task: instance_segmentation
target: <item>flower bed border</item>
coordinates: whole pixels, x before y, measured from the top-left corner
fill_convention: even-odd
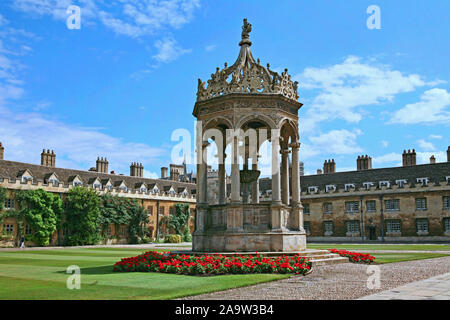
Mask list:
[[[353,263],[364,263],[369,264],[373,263],[376,258],[375,257],[368,254],[345,250],[341,249],[342,250],[336,249],[327,249],[332,253],[339,254],[340,256],[349,258],[349,261]]]
[[[239,254],[228,256],[219,254],[211,255],[206,254],[193,256],[184,254],[172,254],[169,252],[148,251],[140,255],[128,258],[124,258],[114,264],[113,271],[118,272],[155,272],[179,274],[190,275],[216,275],[239,274],[298,274],[305,275],[310,273],[312,265],[308,258],[298,255],[288,256],[284,255],[276,257],[268,257],[262,256],[257,253],[254,255],[243,255]]]

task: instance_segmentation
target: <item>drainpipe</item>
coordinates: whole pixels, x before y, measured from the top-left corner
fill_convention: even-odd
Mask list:
[[[383,206],[383,195],[380,195],[380,204],[381,220],[381,241],[383,242],[385,241],[384,236],[384,223]]]
[[[360,205],[361,221],[361,234],[362,242],[364,242],[365,233],[364,230],[364,220],[363,203],[363,196],[360,196]]]

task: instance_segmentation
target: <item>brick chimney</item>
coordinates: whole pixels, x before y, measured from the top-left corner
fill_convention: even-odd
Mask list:
[[[336,165],[334,159],[330,160],[325,160],[323,167],[323,173],[326,174],[331,173],[335,173],[336,171]]]
[[[357,161],[357,171],[367,170],[372,169],[372,158],[367,155],[361,155],[363,156],[358,156]]]
[[[100,173],[108,173],[108,168],[109,164],[107,159],[106,156],[103,160],[103,157],[98,157],[97,161],[96,162],[96,171]]]
[[[170,172],[170,180],[175,181],[179,181],[179,173],[177,169],[172,169]]]
[[[133,162],[130,166],[130,176],[139,177],[143,177],[143,168],[144,170],[142,163],[135,163]]]
[[[430,158],[430,164],[435,164],[436,162],[436,160],[433,154]]]
[[[411,166],[416,165],[416,153],[414,148],[411,152],[408,148],[408,152],[405,151],[407,150],[404,150],[402,156],[402,160],[403,166]]]
[[[450,162],[450,146],[448,146],[447,153],[447,162]]]
[[[318,175],[322,174],[322,169],[317,169],[317,175]]]
[[[161,167],[161,178],[164,179],[168,177],[168,168],[166,167]]]
[[[4,160],[4,148],[1,142],[0,143],[0,160]]]
[[[56,160],[56,156],[53,150],[52,151],[43,149],[42,153],[41,154],[41,165],[51,167],[55,167]]]

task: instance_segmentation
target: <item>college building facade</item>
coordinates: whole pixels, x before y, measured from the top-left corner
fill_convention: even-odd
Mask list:
[[[323,168],[315,175],[301,176],[301,198],[304,216],[304,226],[309,242],[359,242],[374,241],[397,242],[443,242],[450,243],[450,146],[447,152],[447,162],[436,163],[433,155],[429,164],[416,165],[416,151],[403,151],[403,167],[397,167],[373,169],[371,156],[359,156],[357,160],[357,171],[337,172],[335,160],[326,160]],[[270,179],[260,179],[261,192],[270,198]]]
[[[20,190],[29,190],[40,189],[57,194],[62,198],[74,187],[79,186],[95,189],[101,195],[107,193],[117,196],[135,199],[148,211],[149,221],[147,227],[153,240],[156,236],[160,217],[175,213],[175,205],[180,203],[189,204],[191,217],[194,216],[196,204],[196,184],[187,182],[181,182],[177,174],[161,179],[151,179],[143,177],[143,165],[139,163],[130,163],[130,175],[117,174],[108,171],[109,164],[107,158],[98,158],[95,166],[86,171],[62,168],[56,167],[56,156],[54,152],[49,150],[42,150],[40,165],[4,160],[4,147],[0,142],[0,187],[5,188],[7,195],[3,210],[17,209],[17,204],[15,200],[15,191]],[[17,220],[12,217],[7,217],[0,223],[0,246],[12,246],[17,245],[19,238]],[[118,228],[111,226],[107,230],[107,244],[122,243],[127,243],[127,229],[125,225]],[[63,233],[59,234],[55,232],[50,245],[56,245],[62,243]],[[25,224],[24,229],[25,235],[30,234],[31,230]],[[193,230],[193,221],[190,221],[191,233]]]

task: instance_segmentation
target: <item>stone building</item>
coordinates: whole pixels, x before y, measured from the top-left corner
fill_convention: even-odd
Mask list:
[[[4,160],[0,157],[0,187],[7,189],[7,199],[5,205],[5,211],[17,207],[14,196],[16,190],[24,190],[43,189],[64,197],[69,190],[77,186],[82,186],[95,189],[101,194],[109,192],[113,195],[135,199],[139,201],[143,207],[148,210],[149,219],[148,228],[152,237],[156,236],[158,222],[161,216],[173,213],[175,204],[180,203],[189,204],[192,216],[194,214],[196,201],[195,196],[195,184],[171,180],[143,178],[143,164],[134,162],[130,164],[130,176],[120,174],[108,173],[109,164],[107,158],[99,157],[96,162],[96,166],[87,171],[56,167],[56,155],[54,151],[44,150],[41,155],[41,165]],[[0,233],[7,236],[0,242],[0,246],[10,246],[17,242],[18,233],[17,222],[14,218],[6,218],[0,224]],[[115,235],[115,227],[108,231],[108,235],[117,237],[109,242],[126,243],[126,227],[122,226],[119,233]],[[61,235],[55,234],[52,240],[52,246],[62,242]],[[4,147],[0,144],[0,155],[3,155]],[[193,225],[191,220],[191,228],[193,231]]]
[[[372,168],[370,156],[357,156],[356,171],[336,172],[335,160],[325,160],[322,174],[303,176],[301,180],[301,194],[304,216],[304,226],[309,241],[344,242],[353,241],[357,242],[375,240],[390,242],[450,242],[450,152],[447,150],[447,162],[437,163],[432,156],[429,164],[416,164],[416,150],[404,150],[402,157],[403,167]],[[265,195],[270,188],[270,179],[260,179],[260,187]]]

